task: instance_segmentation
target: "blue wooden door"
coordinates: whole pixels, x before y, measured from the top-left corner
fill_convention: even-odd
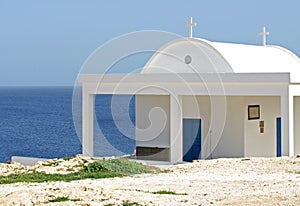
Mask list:
[[[183,119],[183,161],[190,161],[198,159],[200,159],[201,145],[201,119]]]
[[[276,121],[276,137],[277,153],[277,157],[278,157],[282,155],[281,152],[282,154],[281,149],[281,118],[277,118]]]

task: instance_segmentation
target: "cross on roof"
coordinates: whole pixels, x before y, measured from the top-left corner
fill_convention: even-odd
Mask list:
[[[195,25],[196,27],[196,22],[193,22],[192,17],[190,17],[189,22],[184,25],[187,27],[189,27],[189,38],[192,38],[193,28]]]
[[[262,42],[263,46],[266,46],[266,43],[267,35],[271,34],[270,33],[266,31],[266,27],[263,27],[263,31],[258,34],[262,36]]]

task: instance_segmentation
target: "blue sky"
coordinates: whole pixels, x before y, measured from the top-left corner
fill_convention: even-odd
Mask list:
[[[300,15],[300,0],[279,1],[275,0],[228,0],[224,1],[218,0],[172,1],[168,0],[164,1],[158,0],[145,1],[135,0],[122,1],[110,0],[103,1],[89,0],[18,0],[0,0],[0,86],[4,86],[73,85],[81,66],[87,57],[98,47],[109,40],[123,34],[140,30],[159,30],[171,32],[185,36],[189,34],[184,25],[192,15],[198,26],[194,29],[194,36],[214,41],[254,44],[261,45],[261,38],[258,34],[265,25],[271,34],[268,38],[268,43],[286,47],[300,56],[300,29],[299,25]]]

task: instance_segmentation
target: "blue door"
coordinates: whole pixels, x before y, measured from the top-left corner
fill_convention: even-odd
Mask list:
[[[201,119],[183,119],[183,161],[191,161],[193,160],[200,159],[201,145]]]
[[[276,137],[277,153],[277,157],[278,157],[282,155],[281,152],[281,118],[277,118],[276,121]]]

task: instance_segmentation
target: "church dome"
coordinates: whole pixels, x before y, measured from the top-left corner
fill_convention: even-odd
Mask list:
[[[276,46],[261,46],[237,44],[228,43],[212,42],[203,39],[193,38],[184,39],[182,38],[169,43],[160,48],[150,59],[141,72],[142,73],[223,73],[285,73],[289,72],[291,77],[291,82],[300,82],[300,60],[294,53],[282,47]]]

